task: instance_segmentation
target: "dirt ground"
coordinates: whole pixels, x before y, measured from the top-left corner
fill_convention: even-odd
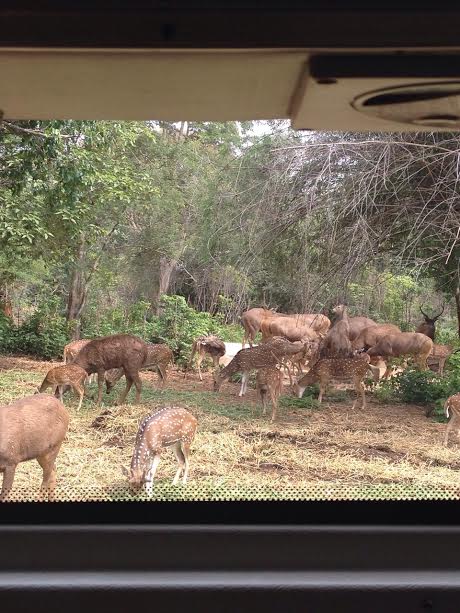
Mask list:
[[[133,394],[129,396],[129,404],[115,407],[114,402],[124,383],[120,382],[110,396],[104,395],[104,407],[97,407],[90,399],[86,399],[80,412],[76,412],[77,400],[70,392],[64,397],[71,416],[69,431],[57,461],[58,485],[57,500],[132,498],[121,469],[129,465],[139,421],[157,406],[181,405],[188,408],[198,419],[198,430],[192,448],[190,477],[186,487],[172,488],[170,484],[175,471],[174,456],[170,450],[165,450],[158,470],[154,496],[158,498],[216,499],[255,498],[363,499],[459,498],[460,447],[453,433],[449,449],[441,446],[445,425],[426,418],[424,407],[412,405],[385,405],[377,402],[367,393],[368,406],[366,410],[351,410],[354,392],[338,397],[328,396],[320,407],[308,408],[291,404],[287,386],[277,422],[272,424],[257,405],[253,388],[244,399],[238,397],[239,384],[225,382],[219,394],[213,393],[211,373],[204,373],[204,381],[200,382],[196,373],[190,373],[185,380],[182,372],[171,369],[166,390],[158,390],[156,374],[143,373],[144,388],[140,405],[132,405]],[[0,357],[0,402],[5,404],[19,397],[34,393],[51,364],[21,357]],[[14,485],[14,498],[35,499],[41,479],[41,471],[36,461],[19,464]],[[104,411],[108,412],[96,422],[97,427],[92,423]]]

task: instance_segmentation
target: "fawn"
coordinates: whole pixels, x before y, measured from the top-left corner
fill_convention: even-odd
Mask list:
[[[63,402],[63,392],[65,387],[69,385],[79,396],[79,402],[77,410],[80,410],[84,395],[84,387],[88,377],[86,371],[81,367],[74,364],[66,364],[66,365],[55,367],[49,370],[38,391],[41,393],[45,391],[48,387],[52,387],[54,395],[58,388],[60,401]]]
[[[266,415],[267,397],[269,395],[272,406],[271,422],[276,421],[276,414],[278,406],[279,397],[281,394],[283,386],[283,373],[276,367],[258,369],[256,379],[256,391],[258,399],[261,401],[263,409],[263,415]]]
[[[198,338],[193,342],[191,355],[184,373],[184,378],[186,378],[188,371],[192,364],[195,354],[197,354],[197,368],[200,380],[201,382],[203,380],[201,370],[201,364],[206,357],[208,356],[212,357],[214,369],[218,367],[220,358],[225,355],[226,350],[225,343],[215,335],[209,335],[205,336],[202,336]]]
[[[318,360],[311,368],[309,372],[299,380],[295,389],[299,398],[301,398],[307,386],[315,383],[319,383],[320,389],[318,400],[320,404],[328,384],[333,379],[352,379],[357,395],[352,407],[354,409],[360,394],[362,398],[362,410],[366,407],[364,381],[366,374],[369,369],[369,357],[366,353],[359,356],[348,358],[327,358]]]
[[[48,394],[39,394],[26,397],[4,406],[0,406],[0,473],[4,473],[0,501],[7,500],[13,484],[16,468],[19,463],[34,459],[38,461],[43,470],[43,478],[40,494],[42,500],[47,493],[49,501],[53,499],[56,480],[55,461],[67,431],[69,420],[69,415],[63,404],[54,397]]]
[[[444,446],[448,447],[448,438],[451,430],[457,425],[457,438],[460,434],[460,393],[450,396],[447,400],[444,405],[444,409],[446,417],[451,419],[450,420],[446,428],[444,439]]]
[[[145,417],[140,424],[136,438],[134,450],[129,471],[123,467],[123,472],[128,478],[130,485],[137,489],[143,486],[148,494],[152,494],[154,477],[160,461],[160,455],[164,447],[172,446],[179,466],[172,483],[176,486],[183,470],[183,485],[187,480],[189,469],[189,450],[195,434],[198,420],[188,411],[181,407],[172,406],[164,407]]]

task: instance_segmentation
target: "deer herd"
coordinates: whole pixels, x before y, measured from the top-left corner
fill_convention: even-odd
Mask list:
[[[224,368],[220,368],[219,361],[226,352],[225,342],[213,335],[200,337],[194,341],[190,360],[183,374],[185,378],[196,354],[199,377],[202,381],[201,364],[207,356],[213,359],[213,389],[217,393],[225,381],[235,374],[242,375],[239,397],[245,395],[251,373],[256,370],[256,392],[265,416],[268,403],[272,406],[271,420],[276,421],[279,398],[283,390],[284,373],[288,374],[292,390],[300,398],[308,386],[318,383],[320,404],[331,381],[352,381],[357,395],[352,410],[360,398],[362,410],[366,407],[364,379],[370,374],[378,381],[381,367],[385,368],[384,378],[391,376],[393,359],[398,358],[412,359],[418,368],[424,370],[437,364],[441,376],[446,361],[452,353],[452,347],[435,344],[435,323],[443,311],[431,318],[421,310],[424,320],[415,332],[403,332],[394,324],[378,323],[366,317],[349,317],[346,305],[339,304],[332,311],[333,324],[325,314],[283,314],[264,308],[252,308],[240,316],[244,331],[242,348]],[[117,404],[123,404],[131,388],[135,387],[135,402],[139,403],[142,391],[141,369],[156,370],[162,387],[166,384],[168,367],[173,361],[173,353],[167,345],[148,343],[131,334],[118,334],[100,338],[74,341],[65,346],[62,365],[49,370],[36,394],[0,407],[0,472],[4,473],[0,500],[8,500],[17,464],[35,458],[44,470],[40,496],[53,500],[56,478],[55,460],[67,433],[70,417],[63,403],[64,393],[71,389],[79,396],[77,411],[81,409],[86,385],[90,377],[97,376],[97,404],[101,403],[104,383],[108,394],[117,381],[125,376],[126,384]],[[130,469],[125,471],[131,489],[143,488],[150,494],[162,450],[172,446],[179,466],[172,484],[186,483],[189,470],[189,451],[197,426],[197,420],[186,408],[175,406],[160,406],[141,421],[134,446]],[[445,414],[451,419],[445,433],[444,445],[448,444],[449,433],[460,420],[460,393],[449,398],[445,405]],[[262,335],[260,344],[254,344],[258,333]],[[52,394],[42,393],[51,386]]]

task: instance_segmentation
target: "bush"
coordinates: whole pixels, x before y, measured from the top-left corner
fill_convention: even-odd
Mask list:
[[[451,395],[457,393],[460,389],[460,370],[456,370],[443,377],[429,370],[425,371],[420,371],[413,368],[409,368],[385,382],[382,382],[374,391],[375,397],[382,402],[395,401],[414,404],[428,405],[434,413],[438,416],[442,414],[442,408],[447,398]]]
[[[158,318],[154,316],[149,316],[150,307],[150,303],[145,301],[140,301],[127,307],[119,306],[106,310],[101,313],[95,305],[88,308],[82,321],[82,336],[86,338],[92,338],[121,333],[130,333],[149,341],[153,340],[158,334]]]
[[[24,323],[17,327],[9,320],[3,316],[0,321],[0,351],[7,353],[15,352],[29,354],[46,359],[55,359],[62,356],[62,349],[69,340],[69,327],[65,319],[60,313],[60,304],[58,299],[52,299],[41,305]]]

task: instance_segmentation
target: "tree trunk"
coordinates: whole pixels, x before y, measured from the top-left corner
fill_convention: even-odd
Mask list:
[[[70,279],[70,283],[66,314],[67,321],[74,324],[72,335],[72,339],[76,340],[80,338],[81,326],[80,317],[86,301],[87,295],[87,285],[84,273],[83,266],[85,258],[84,241],[80,243],[76,264]]]
[[[460,338],[460,288],[458,285],[456,291],[455,296],[457,312],[458,328],[458,334]]]
[[[178,260],[174,258],[171,259],[165,256],[160,257],[159,276],[159,280],[158,291],[156,301],[156,312],[158,316],[160,313],[160,300],[162,295],[167,294],[170,285],[172,274],[176,267],[178,262]]]

